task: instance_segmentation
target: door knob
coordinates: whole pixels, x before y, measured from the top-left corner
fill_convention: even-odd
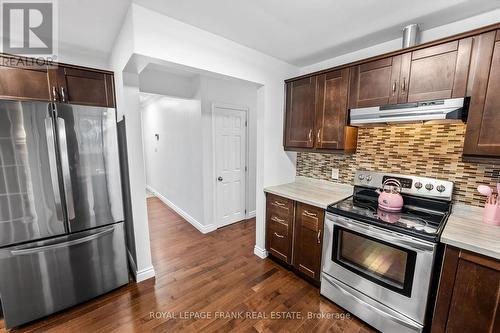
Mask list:
[[[220,176],[216,179],[220,182],[224,181],[222,180],[224,179]]]

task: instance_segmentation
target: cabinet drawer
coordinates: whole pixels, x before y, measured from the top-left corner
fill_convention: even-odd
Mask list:
[[[100,228],[42,241],[17,246],[0,250],[0,291],[6,327],[12,328],[86,301],[128,283],[128,273],[123,224],[119,223]]]
[[[266,209],[275,213],[283,217],[289,217],[293,215],[293,201],[289,199],[274,195],[270,194],[267,194],[267,205]]]
[[[272,255],[285,262],[290,263],[291,239],[290,234],[291,236],[290,230],[291,226],[285,225],[281,223],[270,220],[268,222],[268,237],[267,235],[268,243],[268,249]]]

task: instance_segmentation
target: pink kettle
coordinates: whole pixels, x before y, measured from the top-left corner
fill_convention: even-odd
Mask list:
[[[396,179],[390,178],[385,180],[383,184],[382,189],[377,189],[377,193],[379,194],[378,201],[378,205],[380,209],[390,212],[397,212],[401,211],[404,203],[402,195],[400,194],[401,190],[401,182]]]

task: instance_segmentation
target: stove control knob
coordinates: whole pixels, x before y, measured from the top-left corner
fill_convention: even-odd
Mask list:
[[[429,183],[425,185],[425,188],[429,191],[430,191],[435,187],[431,184]]]
[[[366,175],[366,181],[369,182],[372,180],[372,176],[368,175],[367,177]]]
[[[360,179],[358,180],[362,180],[366,177],[362,174],[359,174],[358,178]]]
[[[415,188],[420,189],[421,189],[423,185],[422,184],[421,182],[417,182],[414,184]]]
[[[437,191],[441,192],[441,193],[445,191],[446,189],[444,185],[439,185],[436,187]]]

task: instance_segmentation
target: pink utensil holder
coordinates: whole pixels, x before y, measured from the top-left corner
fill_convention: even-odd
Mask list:
[[[497,226],[500,226],[500,205],[486,203],[483,215],[483,219],[484,223]]]

